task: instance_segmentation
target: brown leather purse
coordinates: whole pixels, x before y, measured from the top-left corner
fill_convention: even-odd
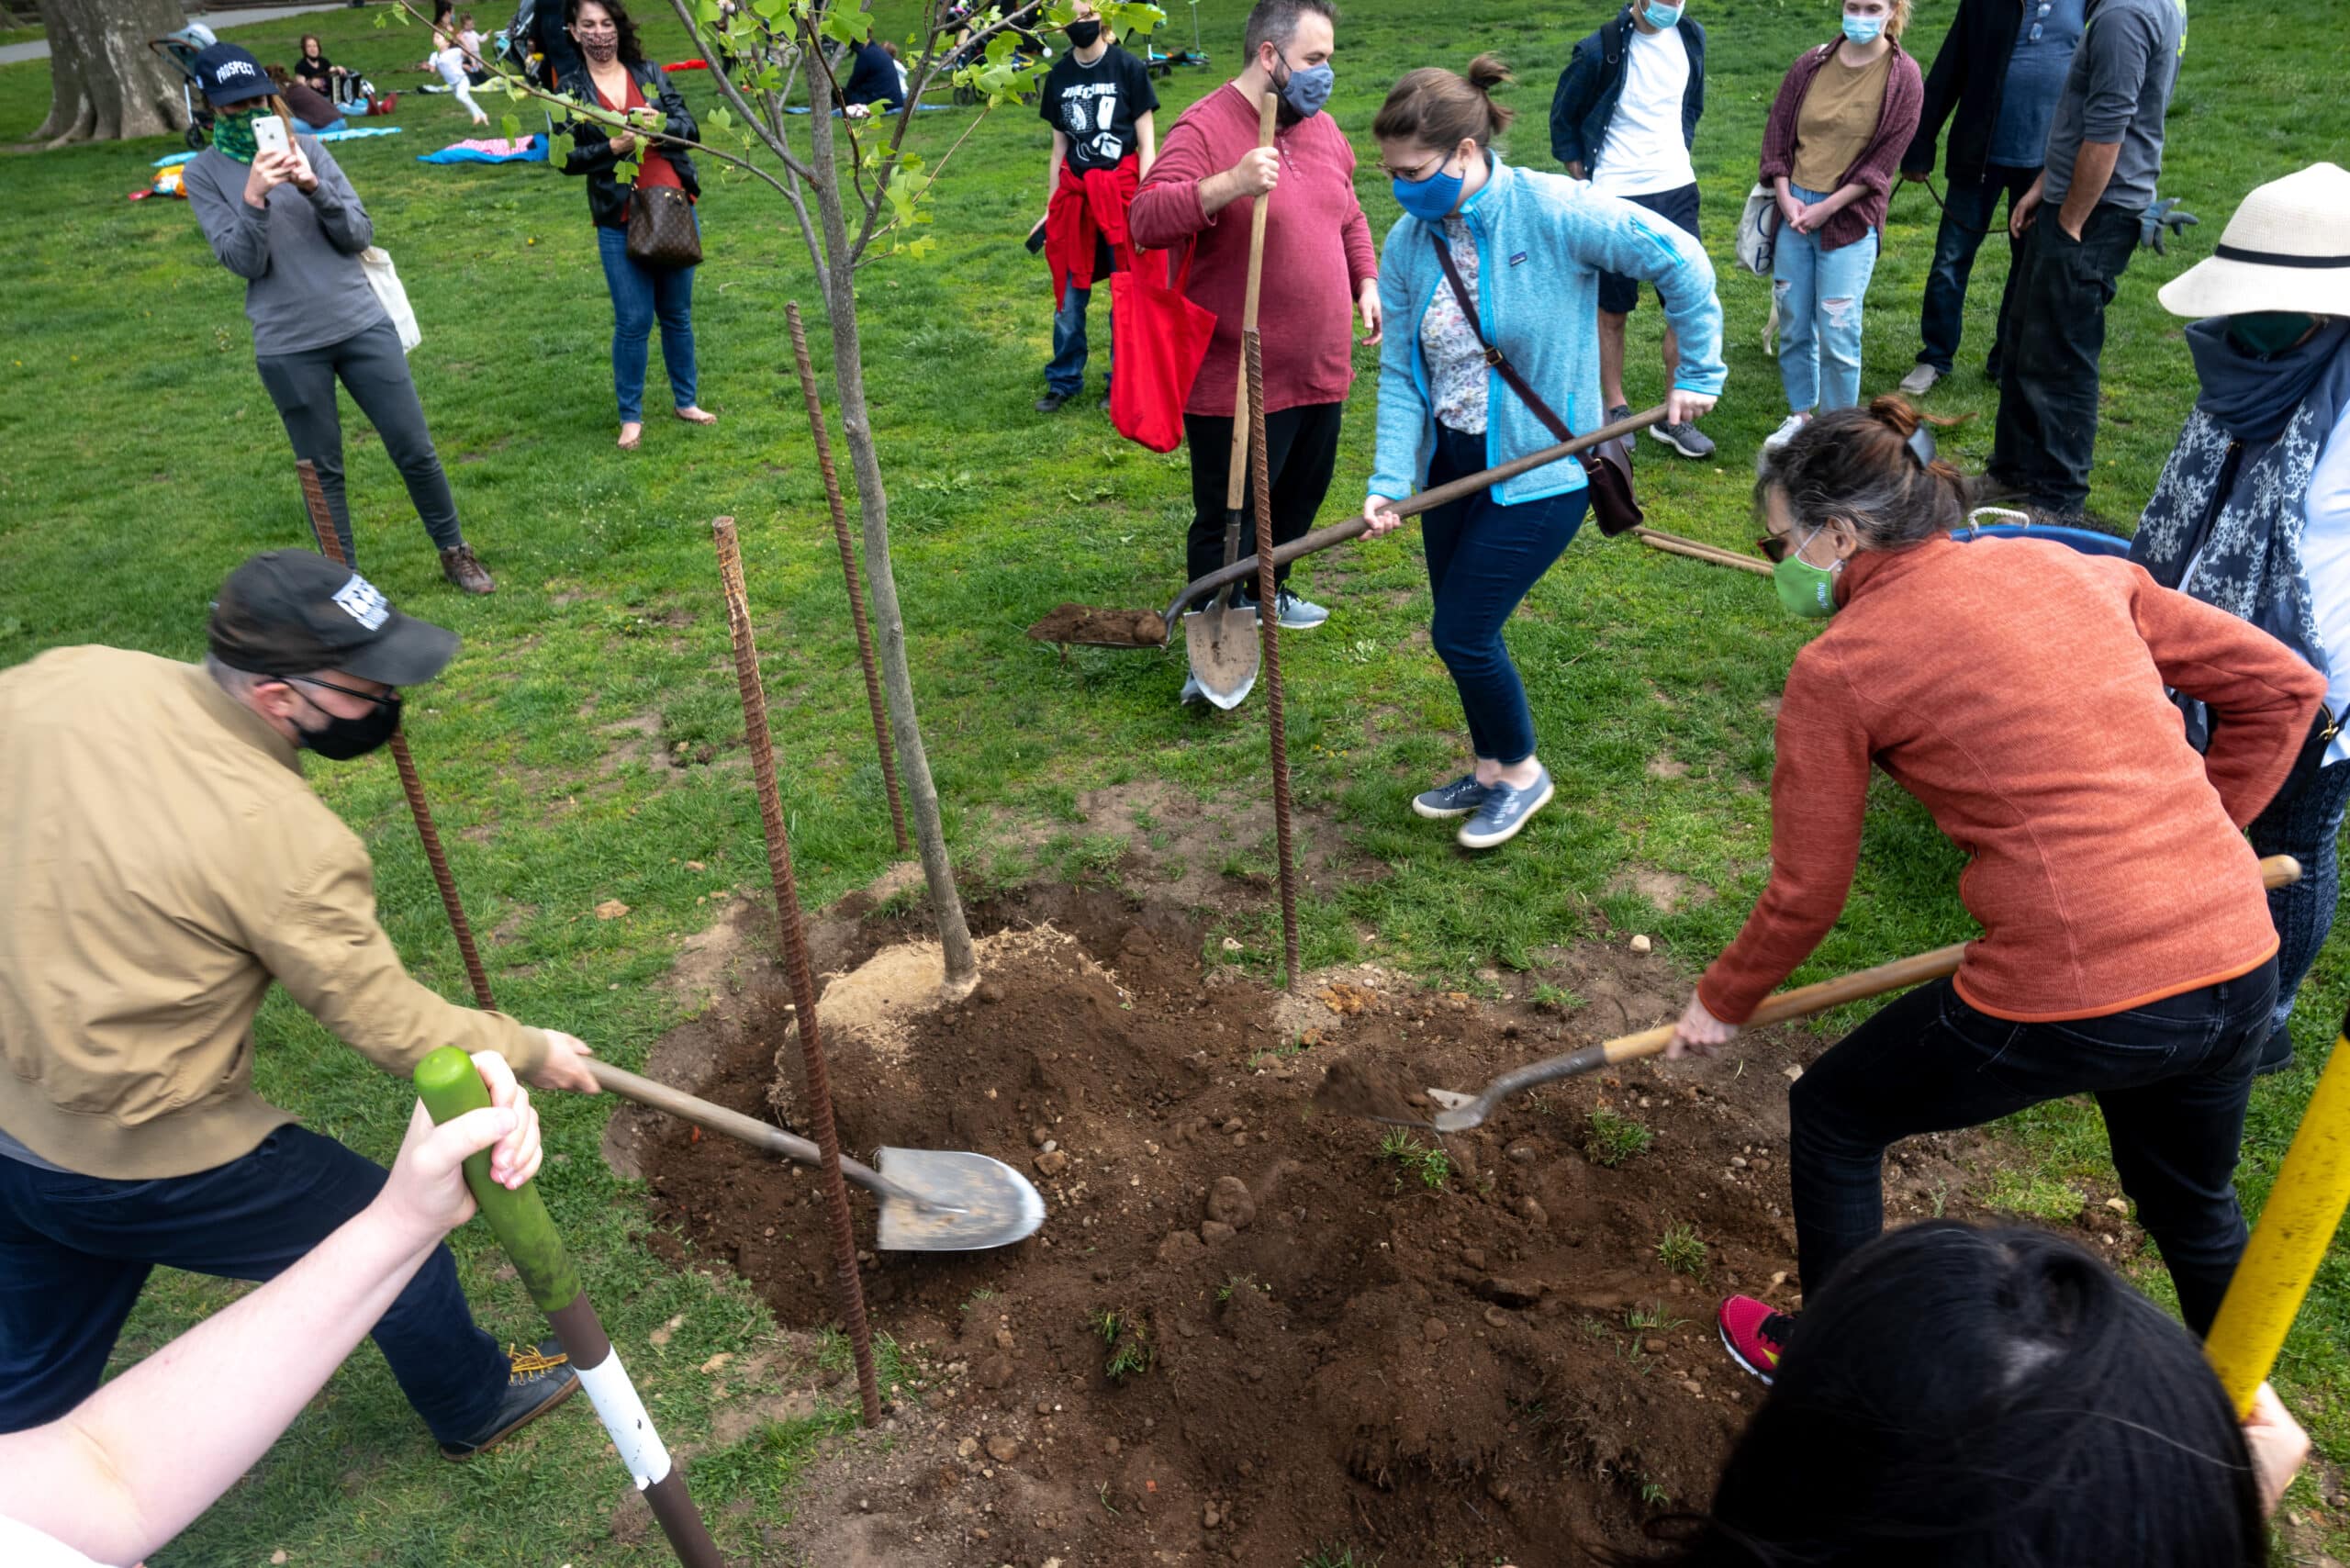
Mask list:
[[[626,229],[626,252],[630,259],[649,267],[677,268],[699,265],[702,260],[701,246],[689,196],[681,187],[665,185],[632,189]]]
[[[1586,478],[1591,511],[1604,536],[1616,537],[1641,524],[1646,519],[1632,485],[1628,438],[1619,438],[1576,454]],[[1500,349],[1486,339],[1473,300],[1440,233],[1430,233],[1430,240],[1445,275],[1472,332],[1485,348],[1485,361],[1561,442],[1575,438],[1568,426],[1528,384]]]

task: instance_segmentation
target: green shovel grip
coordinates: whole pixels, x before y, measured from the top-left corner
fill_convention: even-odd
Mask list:
[[[489,1152],[485,1148],[464,1160],[464,1177],[487,1222],[541,1309],[551,1314],[569,1305],[581,1293],[580,1281],[532,1180],[514,1191],[498,1184],[489,1174]],[[491,1103],[487,1090],[469,1056],[452,1046],[433,1049],[413,1070],[413,1081],[431,1119],[437,1126]]]

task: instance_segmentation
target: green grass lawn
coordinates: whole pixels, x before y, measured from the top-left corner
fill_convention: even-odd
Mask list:
[[[615,453],[606,297],[581,187],[539,166],[431,168],[415,156],[467,134],[456,105],[412,93],[420,35],[337,11],[238,35],[268,60],[316,29],[333,58],[403,88],[397,135],[336,148],[406,280],[426,338],[411,363],[473,541],[504,587],[486,601],[446,590],[395,475],[347,402],[352,504],[368,575],[408,607],[461,630],[466,652],[411,708],[413,739],[506,1007],[633,1064],[680,1011],[655,984],[718,890],[762,886],[756,813],[737,767],[665,767],[643,745],[738,747],[741,725],[707,521],[740,520],[804,894],[812,905],[869,881],[892,856],[841,587],[781,314],[784,300],[817,301],[789,214],[754,185],[709,174],[697,316],[703,402],[724,420],[707,431],[655,419],[638,454]],[[1560,800],[1507,853],[1468,861],[1404,803],[1461,756],[1456,700],[1422,635],[1427,603],[1416,544],[1402,535],[1307,565],[1299,585],[1337,610],[1327,630],[1284,644],[1298,795],[1375,871],[1305,909],[1309,962],[1371,956],[1451,984],[1588,932],[1593,914],[1649,933],[1693,976],[1741,920],[1765,869],[1773,699],[1805,635],[1758,579],[1601,540],[1588,531],[1512,627]],[[1049,351],[1049,290],[1019,241],[1036,215],[1047,133],[1016,109],[978,130],[940,185],[932,257],[880,261],[860,278],[869,375],[919,691],[951,834],[972,882],[1090,864],[1074,802],[1080,790],[1151,779],[1229,805],[1267,787],[1260,706],[1226,719],[1176,709],[1173,657],[1030,644],[1021,629],[1057,601],[1162,606],[1181,583],[1186,466],[1121,442],[1089,402],[1046,420],[1030,411]],[[124,200],[173,143],[159,140],[0,161],[0,274],[13,285],[0,417],[0,665],[93,640],[194,656],[208,595],[245,553],[308,541],[283,431],[255,376],[240,295],[180,203]],[[476,1465],[434,1458],[375,1353],[364,1350],[253,1475],[155,1563],[161,1568],[266,1562],[655,1563],[665,1551],[607,1535],[626,1483],[588,1420],[553,1421]],[[2140,254],[2110,314],[2096,509],[2134,517],[2194,395],[2187,352],[2154,288],[2208,252],[2243,192],[2344,145],[2344,35],[2322,0],[2281,0],[2256,31],[2199,18],[2174,102],[2164,187],[2206,221],[2166,258]],[[1727,241],[1785,63],[1833,28],[1831,6],[1704,0],[1712,75],[1697,154],[1730,339],[1718,466],[1641,452],[1641,486],[1658,526],[1742,547],[1751,453],[1785,410],[1762,338],[1768,286],[1731,270]],[[550,1098],[543,1188],[673,1446],[705,1435],[713,1353],[747,1351],[774,1327],[745,1290],[652,1260],[643,1204],[597,1158],[605,1104]],[[1387,84],[1405,69],[1499,48],[1521,71],[1513,159],[1548,168],[1546,106],[1573,39],[1602,17],[1513,0],[1455,8],[1350,0],[1332,111],[1356,140],[1374,230],[1394,218],[1366,129]],[[1801,980],[1966,936],[1954,853],[1906,796],[1881,786],[1849,912]],[[260,1085],[314,1126],[380,1158],[396,1147],[408,1095],[278,998],[261,1015]],[[453,997],[464,978],[387,764],[316,767],[317,785],[374,846],[385,919],[419,975]],[[699,1455],[693,1473],[734,1551],[789,1512],[784,1483],[838,1420],[826,1413]],[[2336,1249],[2279,1374],[2329,1460],[2350,1460],[2350,1255]],[[1936,211],[1923,191],[1897,193],[1870,300],[1863,386],[1885,390],[1908,370]],[[2244,1171],[2247,1199],[2261,1199],[2350,992],[2338,948],[2319,962],[2297,1025],[2303,1066],[2257,1090]],[[2007,259],[1995,242],[1979,265],[1961,367],[1930,407],[1973,417],[1943,446],[1969,465],[1987,454],[1993,398],[1978,370]],[[2094,1113],[2069,1103],[2018,1119],[2018,1191],[2109,1171]],[[534,1338],[532,1309],[476,1227],[457,1241],[476,1303],[494,1333]],[[226,1297],[211,1283],[172,1275],[149,1291],[122,1351],[140,1355]],[[1353,507],[1370,464],[1376,351],[1363,351],[1330,517]],[[23,139],[46,113],[47,64],[0,66],[0,143]],[[1205,0],[1200,21],[1220,65],[1236,53],[1241,0]],[[1635,319],[1633,396],[1658,394],[1652,302]],[[1693,896],[1667,913],[1629,888],[1636,869],[1684,877]],[[1162,127],[1225,73],[1190,71],[1163,84]],[[934,159],[975,111],[922,118],[910,141]],[[1255,966],[1279,948],[1270,912],[1235,920]],[[1912,32],[1930,54],[1952,10],[1936,0]],[[686,52],[673,23],[647,28],[655,59]],[[905,0],[884,0],[884,31],[907,26]]]

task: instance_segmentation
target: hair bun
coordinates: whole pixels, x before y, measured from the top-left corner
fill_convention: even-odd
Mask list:
[[[1891,428],[1906,440],[1919,429],[1922,420],[1919,411],[1903,398],[1894,394],[1882,394],[1874,398],[1868,406],[1870,414],[1878,420]]]
[[[1511,83],[1514,79],[1513,73],[1500,55],[1484,51],[1471,61],[1465,73],[1468,81],[1479,89],[1489,92],[1495,87]]]

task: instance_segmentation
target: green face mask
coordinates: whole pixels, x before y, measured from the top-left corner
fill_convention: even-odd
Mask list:
[[[2307,312],[2269,311],[2235,314],[2229,319],[2228,334],[2241,347],[2254,354],[2266,358],[2291,347],[2309,332],[2316,319]]]
[[[252,114],[220,112],[216,117],[213,139],[214,146],[226,156],[241,163],[251,165],[258,151]]]
[[[1801,619],[1825,619],[1835,613],[1834,583],[1842,563],[1824,568],[1803,561],[1800,553],[1821,530],[1816,528],[1772,568],[1775,589],[1785,610]]]

